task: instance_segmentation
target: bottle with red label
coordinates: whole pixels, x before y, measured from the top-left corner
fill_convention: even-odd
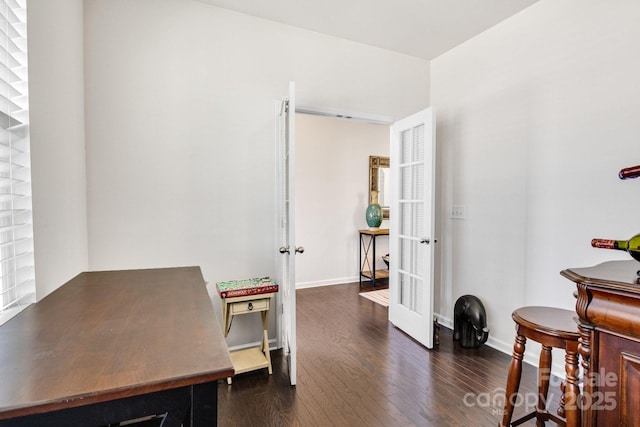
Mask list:
[[[626,241],[622,240],[600,239],[594,239],[590,242],[592,246],[598,248],[620,250],[628,252],[632,257],[638,261],[640,261],[640,234],[637,234],[630,239]]]

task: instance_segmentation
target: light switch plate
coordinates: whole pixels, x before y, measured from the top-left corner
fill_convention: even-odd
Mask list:
[[[461,205],[453,205],[451,211],[451,218],[454,219],[464,219],[465,217],[465,207]]]

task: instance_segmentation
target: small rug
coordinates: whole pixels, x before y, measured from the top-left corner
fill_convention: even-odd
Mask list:
[[[359,295],[372,301],[383,306],[388,307],[389,303],[389,289],[381,289],[375,291],[363,292],[359,293]]]

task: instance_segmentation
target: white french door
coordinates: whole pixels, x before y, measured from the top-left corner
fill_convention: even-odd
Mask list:
[[[390,292],[389,321],[428,348],[433,348],[433,304],[434,232],[435,224],[434,219],[435,191],[434,187],[435,165],[435,128],[433,110],[429,108],[394,123],[391,128],[391,175],[392,181],[390,227],[390,251],[391,255],[389,288]]]
[[[291,385],[296,385],[296,310],[295,277],[295,253],[303,251],[295,247],[295,200],[294,196],[295,160],[294,144],[295,138],[295,83],[291,82],[289,86],[289,96],[277,105],[277,160],[277,207],[276,242],[279,254],[277,259],[276,274],[276,280],[279,285],[279,296],[282,307],[282,313],[278,310],[279,327],[278,329],[279,341],[287,357],[290,381]]]

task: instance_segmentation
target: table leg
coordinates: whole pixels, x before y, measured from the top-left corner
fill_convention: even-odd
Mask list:
[[[359,278],[359,283],[360,289],[362,286],[362,272],[363,268],[362,261],[362,255],[363,245],[364,243],[362,234],[360,234],[360,238],[359,257],[359,273],[360,271]]]
[[[229,312],[229,305],[224,297],[221,301],[222,307],[222,318],[223,332],[225,337],[227,337],[230,329],[231,321],[231,316]]]
[[[376,260],[376,244],[375,242],[376,236],[375,234],[371,236],[371,242],[373,245],[372,262],[371,266],[372,272],[372,284],[375,289],[376,283],[376,264],[375,266]]]
[[[226,300],[226,298],[221,299],[222,311],[222,321],[223,333],[225,338],[227,337],[230,330],[231,322],[231,317],[229,310],[229,305]],[[232,378],[227,376],[227,381],[228,385],[232,385]]]
[[[191,406],[190,411],[184,424],[185,427],[208,427],[217,425],[217,418],[218,388],[217,381],[214,381],[206,383],[191,386]]]
[[[271,361],[269,345],[268,330],[268,311],[262,311],[261,313],[263,329],[263,339],[262,350],[268,363],[268,372],[271,376],[272,372],[272,365]]]

